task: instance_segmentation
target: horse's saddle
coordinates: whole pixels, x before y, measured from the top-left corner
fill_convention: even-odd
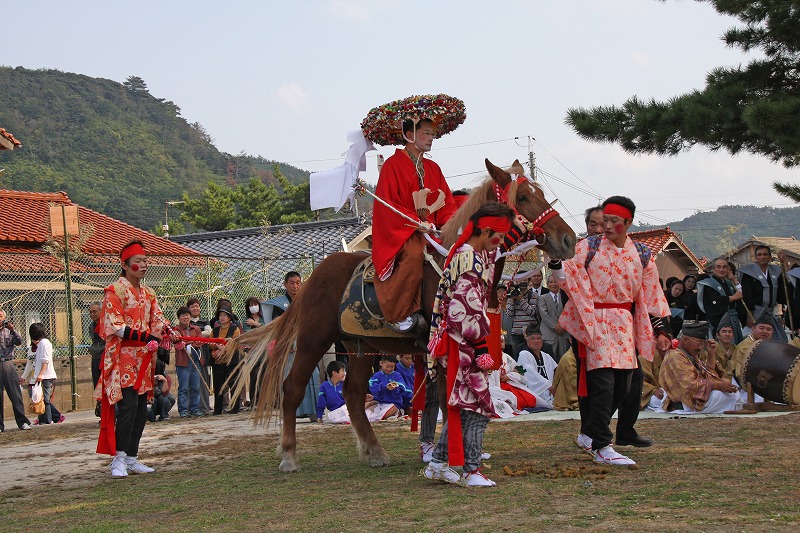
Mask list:
[[[347,286],[340,304],[339,322],[340,330],[347,335],[362,337],[400,338],[408,338],[407,334],[400,333],[388,328],[379,305],[373,280],[377,274],[371,256],[361,262],[355,270]]]

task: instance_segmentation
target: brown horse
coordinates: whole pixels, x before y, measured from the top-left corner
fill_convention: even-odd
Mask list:
[[[281,399],[283,425],[279,451],[283,454],[279,469],[288,473],[299,468],[296,456],[296,410],[303,398],[305,389],[314,369],[335,340],[340,339],[351,353],[421,353],[415,339],[381,338],[347,338],[341,334],[338,322],[339,306],[352,274],[364,257],[364,253],[335,253],[323,260],[308,279],[287,311],[270,324],[250,331],[229,343],[225,351],[230,354],[239,345],[249,345],[250,349],[242,367],[243,376],[255,368],[263,377],[255,417],[257,422],[267,423],[273,417],[273,406]],[[509,173],[491,164],[487,158],[486,163],[490,178],[472,192],[468,200],[442,229],[442,243],[447,249],[455,242],[459,229],[465,226],[470,216],[486,201],[497,200],[497,185],[501,191],[508,186],[507,203],[529,221],[533,221],[551,207],[539,187],[529,181],[515,182]],[[389,459],[367,419],[364,406],[373,360],[370,356],[351,356],[343,391],[359,453],[374,467],[388,465]],[[544,235],[538,236],[541,247],[552,259],[565,259],[573,256],[576,241],[574,232],[558,215],[542,224]],[[440,276],[427,263],[423,284],[423,315],[430,322],[433,302]],[[522,168],[518,161],[509,170],[522,175]],[[293,362],[289,360],[291,352],[295,354]],[[499,264],[497,275],[503,270]]]

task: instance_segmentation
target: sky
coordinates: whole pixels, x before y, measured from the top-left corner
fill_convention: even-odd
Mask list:
[[[793,206],[770,188],[773,181],[797,183],[800,170],[788,170],[760,156],[711,152],[701,145],[672,158],[628,155],[615,145],[587,142],[563,122],[569,108],[620,104],[632,96],[661,100],[703,88],[706,74],[715,67],[745,64],[754,57],[724,46],[720,35],[738,21],[718,14],[709,4],[686,0],[335,0],[172,0],[58,1],[5,2],[0,15],[4,45],[0,55],[0,66],[54,69],[122,82],[132,74],[144,79],[152,95],[175,102],[188,122],[202,124],[222,152],[258,155],[312,171],[326,170],[342,164],[347,132],[356,129],[371,108],[409,95],[446,93],[464,100],[468,119],[455,131],[434,142],[432,153],[454,190],[479,184],[485,175],[484,158],[505,167],[517,159],[526,163],[532,149],[548,199],[559,198],[556,207],[575,229],[582,228],[582,211],[607,196],[623,194],[637,202],[637,222],[663,224],[723,205]],[[392,155],[393,146],[368,153],[366,181],[377,182],[376,154]],[[769,228],[752,228],[759,234],[769,234]]]

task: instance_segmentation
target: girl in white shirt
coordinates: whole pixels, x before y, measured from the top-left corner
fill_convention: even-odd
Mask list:
[[[29,395],[32,391],[32,387],[38,382],[42,384],[45,407],[45,413],[39,416],[39,424],[53,424],[53,410],[51,406],[51,402],[56,376],[53,360],[53,348],[51,342],[45,337],[46,333],[44,325],[40,323],[32,323],[29,328],[29,335],[31,342],[31,349],[28,353],[28,360],[20,381],[22,385],[29,376]]]

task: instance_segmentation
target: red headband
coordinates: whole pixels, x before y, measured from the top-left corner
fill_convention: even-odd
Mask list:
[[[611,203],[606,205],[603,209],[603,215],[618,216],[625,219],[632,219],[633,215],[630,210],[623,206],[618,204]]]
[[[506,233],[511,229],[512,222],[508,217],[490,216],[486,216],[478,218],[478,229],[488,228],[495,232]],[[461,235],[451,248],[445,261],[444,268],[446,269],[455,253],[472,235],[474,228],[473,222],[469,220]]]
[[[129,245],[122,249],[120,253],[120,259],[123,264],[126,261],[130,258],[136,255],[145,255],[145,250],[139,243],[134,243]]]

